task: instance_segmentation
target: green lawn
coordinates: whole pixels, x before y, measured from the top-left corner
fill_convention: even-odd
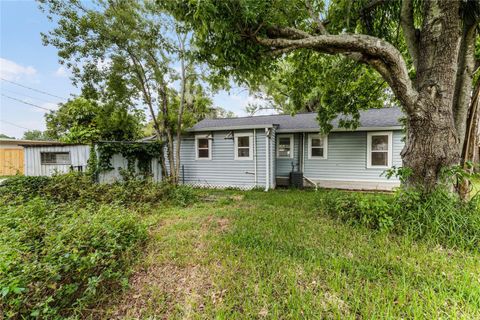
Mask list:
[[[331,219],[318,210],[315,191],[302,191],[279,190],[274,192],[202,191],[207,200],[187,208],[162,208],[143,217],[150,225],[151,239],[129,282],[129,287],[122,296],[112,297],[108,304],[90,310],[95,317],[214,319],[264,318],[268,319],[339,318],[427,318],[480,318],[480,254],[437,246],[424,242],[413,242],[404,237],[382,234],[366,229],[347,225]]]

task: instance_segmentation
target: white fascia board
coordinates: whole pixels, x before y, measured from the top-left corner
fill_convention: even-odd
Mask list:
[[[375,131],[396,130],[401,130],[403,126],[392,126],[388,127],[359,127],[354,130],[343,128],[334,128],[329,132],[345,132],[366,131]],[[303,129],[279,129],[275,131],[278,133],[290,133],[303,132],[307,132],[318,133],[320,130],[320,128],[307,128]]]
[[[276,126],[275,124],[265,124],[263,125],[252,125],[236,126],[216,127],[209,127],[197,129],[188,129],[185,131],[191,132],[195,132],[216,131],[223,131],[240,130],[255,129],[272,128]]]

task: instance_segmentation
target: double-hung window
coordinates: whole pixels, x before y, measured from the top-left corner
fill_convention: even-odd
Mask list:
[[[252,134],[248,133],[238,133],[234,135],[235,148],[235,160],[252,160],[253,158],[252,146],[253,144],[253,138]]]
[[[293,158],[293,135],[279,135],[277,138],[277,158]]]
[[[196,136],[195,140],[196,148],[196,160],[210,160],[211,158],[211,154],[212,150],[211,145],[211,140],[208,136],[204,135],[200,135],[202,136]]]
[[[318,134],[310,134],[308,140],[308,158],[311,159],[327,159],[328,143],[328,141],[327,136],[323,136]]]
[[[71,164],[70,153],[71,152],[41,152],[41,164],[44,165],[58,165],[56,164],[66,165]]]
[[[388,168],[392,166],[392,132],[369,132],[367,135],[367,168]]]

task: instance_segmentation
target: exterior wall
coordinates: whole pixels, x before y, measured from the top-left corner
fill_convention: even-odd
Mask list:
[[[183,137],[181,147],[181,165],[184,169],[180,173],[180,182],[195,186],[225,188],[229,187],[247,189],[266,186],[266,138],[265,129],[253,129],[249,130],[244,130],[234,131],[234,135],[240,133],[250,133],[256,137],[252,147],[253,155],[253,160],[236,160],[234,156],[235,152],[234,142],[234,138],[226,138],[231,131],[221,131],[198,133]],[[210,134],[212,135],[211,152],[211,159],[195,159],[195,135]],[[275,147],[272,142],[275,138],[275,133],[273,129],[270,141],[270,188],[274,187],[275,183],[275,164],[274,153]]]
[[[292,170],[292,163],[293,163],[295,171],[301,171],[300,147],[300,143],[302,134],[294,133],[296,134],[285,134],[279,133],[276,135],[277,139],[283,135],[292,135],[294,140],[293,145],[293,158],[278,158],[275,151],[276,163],[276,177],[289,177],[289,175]],[[275,145],[275,149],[276,151],[276,143]]]
[[[395,178],[388,179],[382,175],[385,169],[371,168],[367,168],[367,132],[357,131],[359,132],[333,132],[328,135],[328,152],[327,159],[308,159],[308,134],[305,134],[304,149],[304,176],[316,182],[319,186],[350,189],[374,189],[389,190],[399,185],[399,180]],[[392,138],[392,165],[398,167],[402,165],[400,153],[404,145],[402,140],[403,134],[401,131],[393,131]]]
[[[98,182],[103,183],[112,183],[116,181],[122,181],[121,169],[128,169],[128,163],[127,159],[120,154],[114,154],[110,160],[111,165],[115,169],[108,171],[100,172],[98,176]],[[162,180],[161,173],[161,167],[158,159],[152,159],[151,162],[152,175],[153,175],[152,179],[157,182]]]
[[[25,175],[30,176],[50,176],[57,172],[60,173],[66,173],[70,171],[71,166],[78,167],[76,166],[81,166],[84,171],[86,170],[87,161],[89,157],[89,153],[90,147],[86,145],[71,145],[69,146],[52,146],[26,147],[24,148],[25,164]],[[41,152],[70,152],[70,156],[71,164],[41,164]]]
[[[6,145],[5,149],[1,144],[0,147],[0,176],[8,176],[18,174],[24,174],[24,152],[22,147],[16,146],[12,146]]]
[[[30,176],[50,176],[56,173],[66,173],[70,171],[72,166],[75,167],[81,166],[83,171],[87,171],[87,165],[90,154],[90,146],[86,145],[73,145],[69,146],[49,146],[25,147],[25,175]],[[100,173],[98,179],[99,183],[110,183],[123,180],[119,170],[128,168],[128,162],[124,157],[119,154],[115,154],[110,161],[114,169],[110,171]],[[71,163],[62,165],[56,164],[41,164],[41,152],[70,152],[70,157]],[[158,159],[152,159],[152,170],[153,178],[156,182],[161,180],[161,171]]]

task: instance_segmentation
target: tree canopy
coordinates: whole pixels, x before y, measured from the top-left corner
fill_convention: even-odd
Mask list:
[[[59,106],[58,110],[52,111],[45,116],[46,120],[47,128],[45,135],[48,137],[71,143],[89,143],[102,140],[111,141],[135,140],[141,137],[141,133],[143,114],[138,112],[132,114],[127,110],[112,103],[107,104],[103,104],[80,97],[78,97]]]

